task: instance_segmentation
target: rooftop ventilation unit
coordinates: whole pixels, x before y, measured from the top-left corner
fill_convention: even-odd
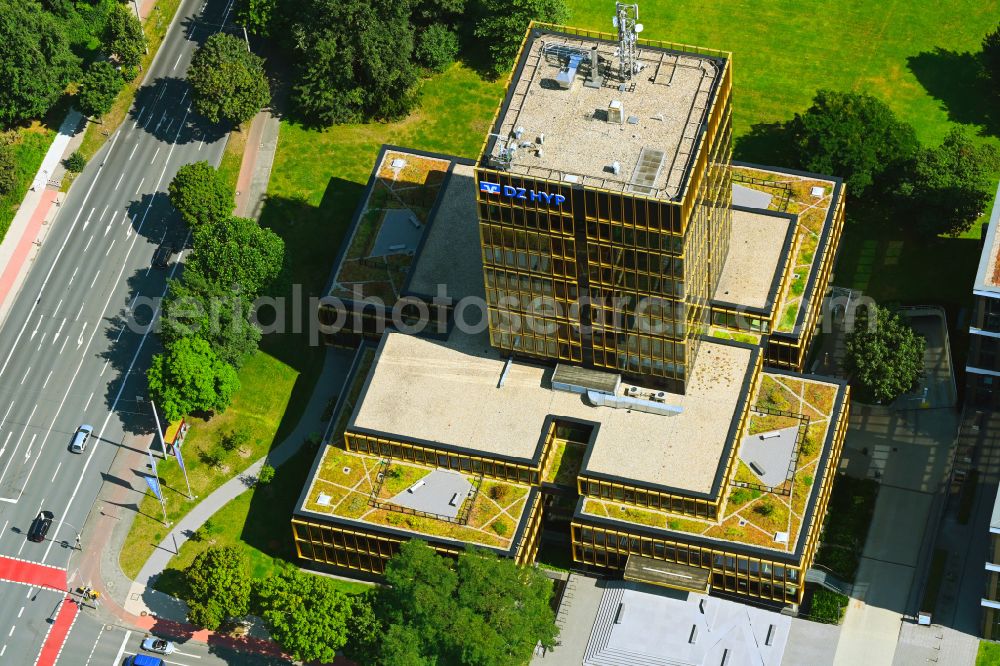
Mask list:
[[[665,403],[667,394],[665,391],[658,391],[653,394],[652,399],[657,402]]]
[[[628,386],[626,390],[626,395],[630,397],[639,397],[640,391],[637,386]]]
[[[679,406],[663,404],[635,397],[610,395],[591,390],[587,391],[587,401],[594,407],[604,406],[616,409],[625,409],[634,411],[666,416],[677,416],[683,412],[683,408]]]
[[[607,115],[608,122],[611,123],[622,124],[624,121],[624,110],[622,102],[619,100],[612,100],[609,104]]]

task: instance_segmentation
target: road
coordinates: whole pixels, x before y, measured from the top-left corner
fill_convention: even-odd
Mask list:
[[[168,202],[166,187],[180,165],[204,159],[217,166],[224,150],[225,132],[202,121],[190,107],[190,92],[183,75],[198,44],[230,19],[233,0],[184,0],[148,73],[129,116],[74,183],[0,331],[0,555],[68,569],[77,536],[104,480],[115,451],[129,433],[151,433],[144,375],[156,338],[138,327],[125,325],[131,311],[137,324],[146,324],[155,316],[155,301],[179,266],[176,262],[166,270],[151,269],[151,256],[162,241],[185,242],[189,234]],[[34,664],[51,608],[47,593],[25,606],[26,587],[0,583],[0,655],[4,664]],[[24,536],[35,515],[43,508],[56,516],[44,543],[28,542]],[[84,455],[71,454],[67,447],[76,428],[84,423],[94,426],[94,437]]]

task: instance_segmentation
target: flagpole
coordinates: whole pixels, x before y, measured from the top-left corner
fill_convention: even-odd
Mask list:
[[[162,488],[160,484],[157,470],[155,460],[152,455],[151,449],[147,447],[147,453],[150,460],[153,473],[153,478],[155,479],[157,490],[156,494],[160,502],[163,513],[163,522],[165,526],[169,526],[163,495]]]
[[[158,417],[157,412],[155,408],[155,404],[151,398],[150,402],[159,437],[161,444],[161,452],[164,459],[165,460],[167,456],[165,441],[162,429]]]

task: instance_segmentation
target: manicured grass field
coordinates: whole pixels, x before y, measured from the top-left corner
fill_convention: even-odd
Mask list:
[[[734,67],[734,135],[743,135],[755,124],[786,120],[808,106],[817,88],[865,91],[883,98],[901,118],[913,125],[922,141],[936,143],[944,137],[952,121],[986,126],[989,107],[981,86],[975,81],[971,52],[978,52],[983,36],[997,25],[1000,3],[996,0],[954,0],[947,3],[856,0],[804,3],[793,0],[732,0],[710,3],[687,0],[644,0],[640,5],[640,20],[644,25],[643,37],[732,51]],[[583,0],[566,0],[571,12],[569,25],[611,32],[613,4]]]
[[[979,647],[976,659],[976,666],[996,666],[1000,665],[1000,644],[989,641],[981,641]]]

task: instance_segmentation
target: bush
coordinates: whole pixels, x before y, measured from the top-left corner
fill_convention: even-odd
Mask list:
[[[503,502],[509,495],[510,489],[507,485],[495,484],[490,487],[489,492],[490,498],[498,502]]]
[[[759,504],[754,507],[754,512],[764,517],[767,517],[773,514],[775,510],[773,503],[766,501]]]
[[[457,34],[448,27],[442,24],[432,24],[421,32],[414,55],[417,62],[435,72],[443,72],[455,59],[459,50],[459,40]]]
[[[75,151],[63,161],[65,168],[71,172],[77,173],[82,172],[86,165],[87,161],[85,157],[78,151]]]
[[[502,537],[506,535],[509,531],[509,527],[507,523],[501,519],[497,519],[491,524],[491,528],[493,529],[496,534]]]
[[[247,432],[241,429],[239,430],[235,430],[224,436],[221,441],[222,448],[228,452],[232,452],[246,446],[249,442],[250,438]]]
[[[736,489],[731,493],[729,501],[735,505],[740,506],[754,499],[757,499],[761,495],[760,491],[749,488],[740,487]]]
[[[257,480],[257,485],[267,485],[271,483],[275,475],[275,469],[271,465],[265,464],[262,467],[258,475]]]
[[[813,619],[822,622],[839,625],[849,601],[847,596],[822,588],[817,588],[813,593],[810,605],[809,616]]]
[[[129,82],[134,81],[137,77],[139,73],[138,67],[132,66],[127,67],[123,67],[119,70],[121,78],[125,82]]]
[[[16,157],[13,146],[8,144],[0,144],[0,195],[4,195],[12,191],[17,186]]]

